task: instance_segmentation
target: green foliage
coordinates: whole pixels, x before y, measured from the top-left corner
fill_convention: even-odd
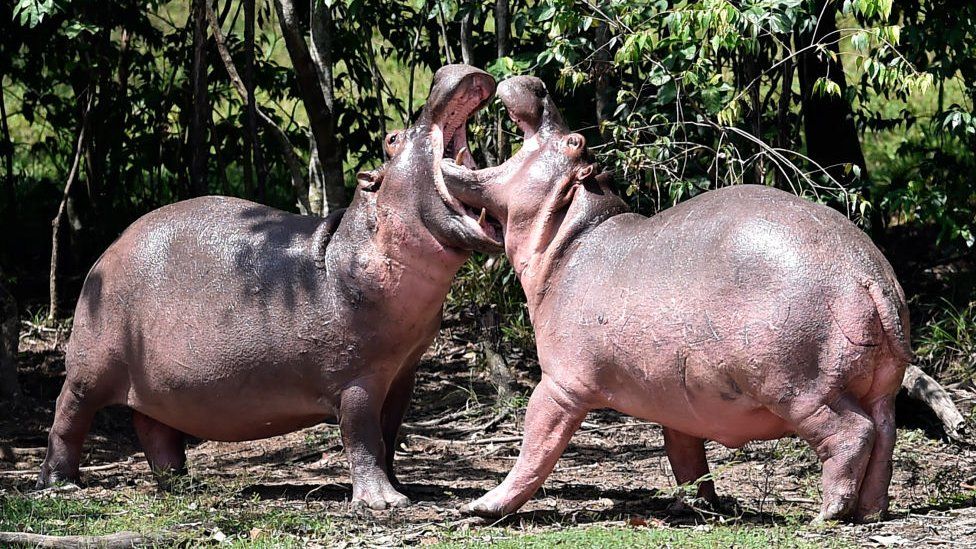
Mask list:
[[[712,188],[743,182],[774,185],[840,209],[878,238],[892,227],[937,231],[939,245],[968,250],[976,241],[976,4],[934,0],[895,3],[890,0],[628,0],[612,1],[544,0],[511,3],[510,51],[500,58],[496,48],[497,25],[491,3],[450,0],[331,0],[335,109],[344,177],[382,161],[382,131],[406,124],[424,100],[431,73],[444,63],[461,61],[461,22],[468,19],[472,60],[500,78],[527,72],[545,79],[572,128],[582,131],[635,210],[649,215]],[[6,221],[34,239],[11,238],[8,226],[0,259],[17,280],[33,280],[46,269],[45,232],[57,205],[89,97],[91,138],[71,206],[72,275],[80,278],[99,252],[141,213],[189,195],[188,129],[192,104],[189,75],[193,35],[186,2],[116,0],[107,4],[81,0],[19,0],[0,7],[0,20],[10,23],[0,42],[0,71],[11,139],[0,138],[0,153],[12,152],[16,209]],[[286,133],[304,163],[309,159],[308,121],[271,1],[258,3],[255,79],[258,103]],[[212,47],[209,91],[213,105],[208,192],[253,197],[256,189],[243,179],[244,109]],[[527,341],[530,331],[518,285],[508,265],[489,271],[467,266],[452,295],[456,307],[495,305],[506,320],[509,341]],[[818,100],[854,123],[856,151],[824,160],[811,148],[815,137],[831,142],[833,136],[813,135],[805,112]],[[266,203],[293,210],[295,198],[278,146],[262,131],[258,142],[269,169]],[[242,67],[244,50],[239,0],[223,0],[215,5],[234,63]],[[479,117],[469,133],[482,163],[498,160],[497,104]],[[308,3],[296,3],[301,21],[308,25]]]
[[[953,382],[971,380],[976,376],[976,300],[964,306],[958,307],[945,300],[936,310],[932,321],[924,325],[915,338],[916,355],[926,371],[938,376],[946,382]]]
[[[481,257],[476,257],[475,260],[467,262],[461,269],[448,297],[448,307],[452,312],[465,316],[476,317],[491,309],[504,321],[499,328],[505,341],[524,348],[531,347],[534,340],[530,320],[523,293],[511,264],[503,258],[496,258],[487,262]]]

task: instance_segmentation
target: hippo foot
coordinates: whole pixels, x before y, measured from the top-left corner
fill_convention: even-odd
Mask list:
[[[50,482],[46,485],[42,485],[40,479],[35,487],[38,493],[69,493],[81,490],[80,484],[70,481],[56,481]]]
[[[391,486],[387,489],[355,491],[351,504],[353,507],[362,508],[366,508],[374,510],[382,510],[397,507],[403,507],[409,505],[410,501],[408,497],[395,490]]]
[[[834,522],[843,521],[849,519],[853,510],[855,501],[846,501],[842,500],[824,504],[820,512],[811,523],[815,525],[822,525],[829,522]]]
[[[48,469],[42,468],[35,485],[35,489],[40,490],[54,488],[60,490],[69,491],[79,488],[79,478],[68,475],[63,475]]]
[[[459,510],[461,514],[476,516],[486,518],[499,518],[509,513],[502,504],[490,498],[490,493],[470,503],[461,506]]]
[[[727,505],[717,498],[696,497],[690,499],[683,497],[679,497],[669,504],[666,510],[669,514],[678,515],[690,514],[702,511],[714,514],[728,514],[736,509],[736,505],[734,502]]]

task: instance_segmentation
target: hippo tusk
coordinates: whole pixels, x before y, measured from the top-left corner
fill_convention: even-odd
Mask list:
[[[478,219],[478,222],[479,226],[483,226],[486,218],[486,208],[483,207],[481,210],[480,215]]]
[[[455,157],[455,164],[462,166],[463,164],[463,158],[465,151],[466,153],[468,149],[466,146],[461,148],[458,152]]]

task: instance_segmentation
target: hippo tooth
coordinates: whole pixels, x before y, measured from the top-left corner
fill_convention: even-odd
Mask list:
[[[467,151],[467,147],[465,146],[460,149],[456,155],[455,159],[455,163],[459,165],[463,165],[463,156],[466,151]]]
[[[484,225],[486,217],[486,209],[483,207],[480,214],[478,221],[479,226],[480,225]]]

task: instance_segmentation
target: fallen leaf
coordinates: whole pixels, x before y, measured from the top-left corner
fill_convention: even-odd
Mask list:
[[[869,540],[879,544],[885,547],[895,546],[908,544],[910,540],[896,534],[887,536],[883,535],[877,535],[869,537]]]
[[[637,516],[631,516],[627,521],[627,525],[634,527],[644,527],[648,526],[648,522],[645,518]]]

